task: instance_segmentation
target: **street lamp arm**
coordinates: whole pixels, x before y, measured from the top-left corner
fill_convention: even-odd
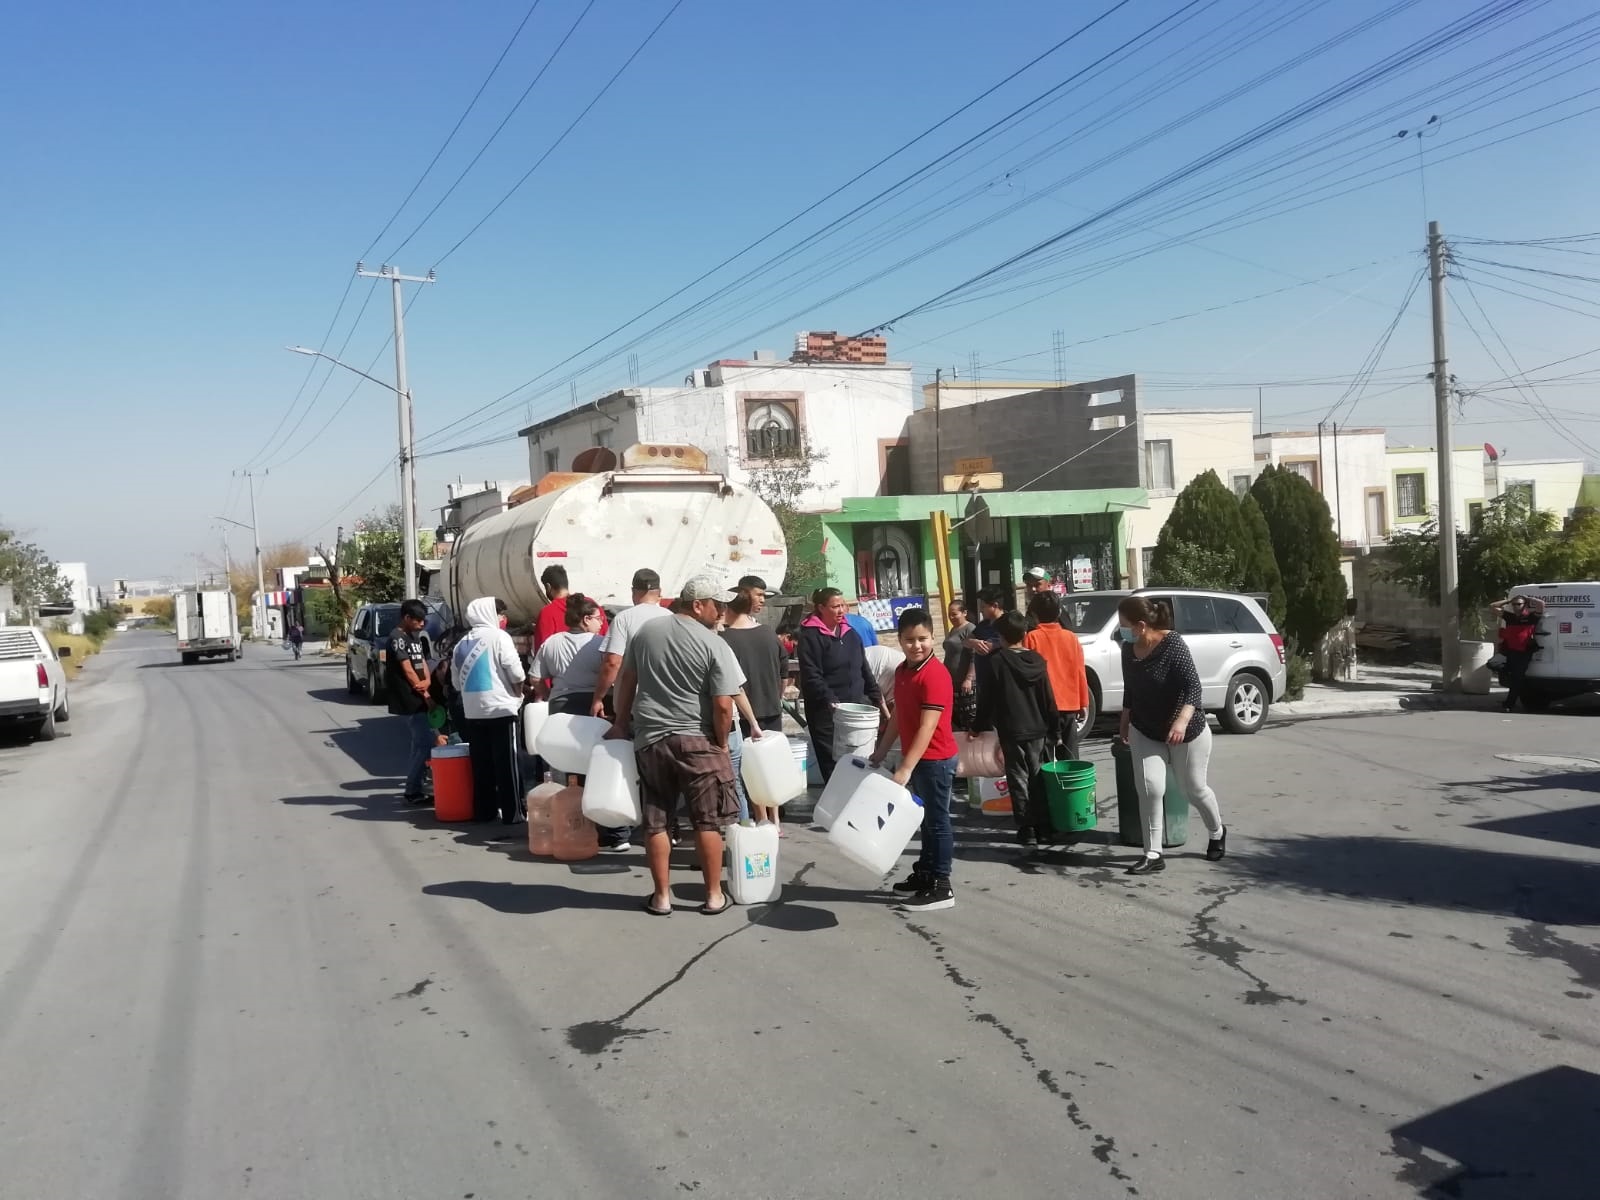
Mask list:
[[[404,394],[392,384],[377,378],[336,358],[321,351],[299,346],[284,347],[294,353],[320,358],[354,373],[398,395]]]
[[[231,525],[254,532],[254,527],[248,524],[222,516],[218,515],[212,519],[224,522]]]

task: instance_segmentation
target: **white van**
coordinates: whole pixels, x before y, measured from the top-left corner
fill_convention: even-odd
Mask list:
[[[1552,702],[1600,690],[1600,581],[1518,585],[1509,593],[1543,601],[1545,608],[1536,634],[1539,648],[1530,664],[1522,697],[1528,710],[1542,710]]]

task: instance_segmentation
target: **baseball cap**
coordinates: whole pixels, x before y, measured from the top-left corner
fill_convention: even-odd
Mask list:
[[[1036,566],[1027,570],[1024,575],[1024,580],[1045,580],[1049,578],[1049,573],[1045,568]]]
[[[712,600],[727,602],[735,598],[736,593],[724,585],[719,579],[709,576],[699,576],[689,579],[680,591],[678,598],[682,601],[689,602]]]
[[[631,586],[634,591],[647,592],[659,590],[661,583],[659,574],[652,569],[644,568],[636,571],[633,576]]]

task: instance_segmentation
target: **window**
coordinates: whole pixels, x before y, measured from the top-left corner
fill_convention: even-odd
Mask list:
[[[544,451],[544,468],[546,472],[555,472],[559,470],[559,448],[552,448]]]
[[[1467,503],[1468,523],[1469,532],[1480,533],[1483,523],[1484,503],[1475,501]]]
[[[1123,399],[1123,392],[1121,388],[1091,393],[1088,398],[1087,405],[1093,407],[1121,403]]]
[[[1397,516],[1401,518],[1412,518],[1425,516],[1427,507],[1426,488],[1426,475],[1422,472],[1408,472],[1395,474],[1396,510]]]
[[[1534,481],[1515,481],[1509,483],[1504,490],[1504,495],[1518,497],[1521,506],[1531,514],[1535,509]]]
[[[1140,573],[1139,586],[1147,586],[1150,582],[1150,575],[1154,552],[1154,547],[1147,547],[1140,550]]]
[[[1221,632],[1211,597],[1201,596],[1177,596],[1175,604],[1175,626],[1184,635],[1209,634]]]
[[[856,525],[854,533],[857,564],[857,590],[859,596],[885,598],[921,595],[920,531],[914,524]]]
[[[1303,459],[1287,459],[1281,460],[1279,466],[1283,469],[1299,475],[1314,487],[1320,489],[1319,462],[1315,459]]]
[[[613,432],[610,427],[597,429],[594,433],[593,438],[593,446],[605,448],[610,446],[612,442]]]
[[[1258,634],[1264,632],[1258,620],[1249,608],[1241,601],[1220,597],[1212,597],[1212,602],[1218,632],[1237,634]]]
[[[1126,415],[1118,413],[1096,416],[1091,419],[1091,431],[1098,431],[1125,427],[1127,423]]]
[[[798,401],[793,398],[762,398],[746,400],[745,413],[746,451],[750,458],[771,458],[797,455],[801,450],[799,426]]]
[[[1169,439],[1159,441],[1147,441],[1145,445],[1148,486],[1151,490],[1171,490],[1175,487],[1174,477],[1172,443]]]
[[[1235,473],[1230,476],[1230,484],[1236,497],[1241,500],[1249,493],[1252,482],[1251,475],[1247,472]]]

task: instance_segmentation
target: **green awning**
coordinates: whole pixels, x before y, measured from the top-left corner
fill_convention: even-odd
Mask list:
[[[978,501],[992,517],[1039,517],[1121,512],[1127,509],[1142,509],[1148,507],[1148,494],[1142,487],[1092,490],[998,492],[981,494]]]

